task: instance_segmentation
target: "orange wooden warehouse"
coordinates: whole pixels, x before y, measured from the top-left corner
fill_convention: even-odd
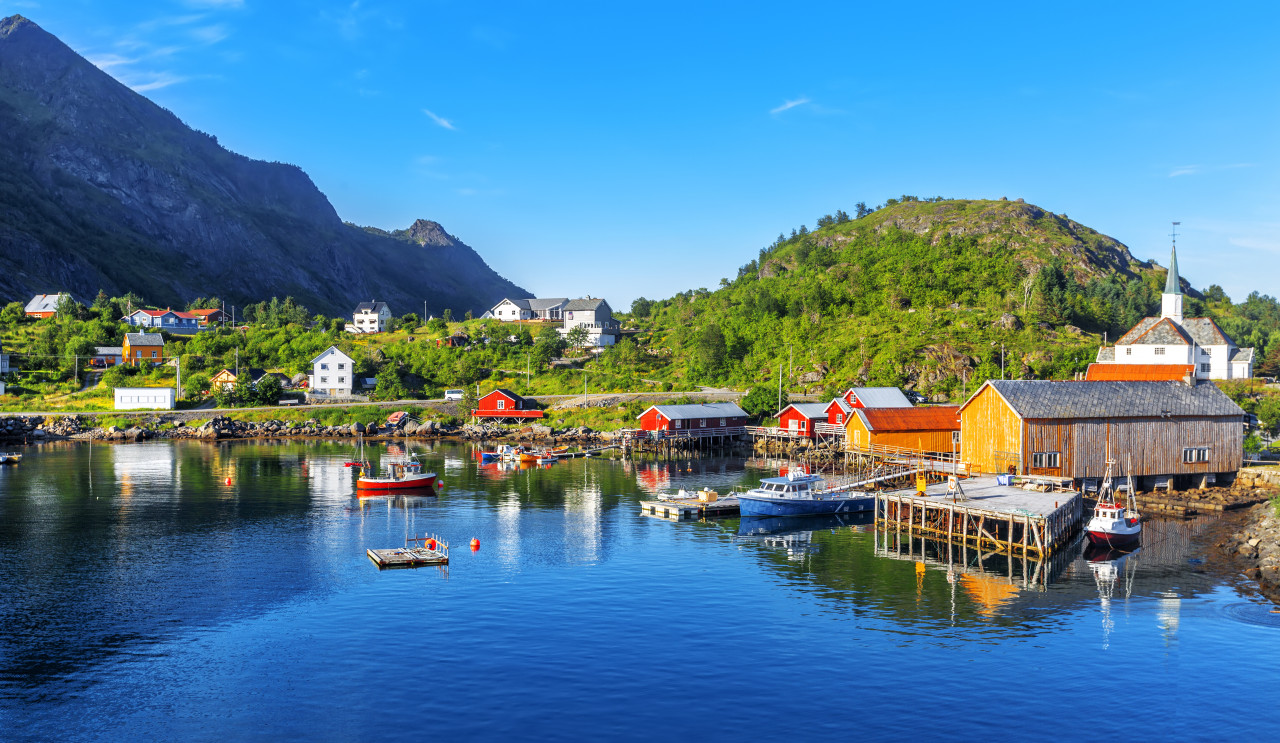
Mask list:
[[[1116,463],[1112,474],[1148,478],[1137,487],[1145,490],[1180,477],[1182,484],[1198,484],[1232,477],[1242,463],[1243,411],[1212,383],[1189,384],[1167,381],[1077,381],[993,380],[985,383],[960,409],[962,427],[961,455],[971,471],[989,473],[1012,472],[1083,480],[1100,478],[1105,474],[1108,455]]]
[[[949,453],[959,450],[959,408],[954,406],[899,408],[862,408],[853,410],[846,427],[846,448],[851,451],[864,451],[873,446],[886,446],[925,452]]]

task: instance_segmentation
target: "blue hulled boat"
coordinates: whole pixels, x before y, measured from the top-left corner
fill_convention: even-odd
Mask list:
[[[797,516],[851,513],[873,510],[875,501],[874,495],[862,492],[833,490],[826,489],[824,480],[816,475],[798,473],[794,471],[785,476],[762,479],[760,486],[738,495],[741,514],[745,516]]]

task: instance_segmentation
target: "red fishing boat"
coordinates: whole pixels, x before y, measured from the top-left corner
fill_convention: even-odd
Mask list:
[[[361,455],[359,463],[347,463],[359,467],[360,472],[356,486],[358,496],[376,495],[383,491],[424,490],[437,491],[441,486],[435,473],[425,472],[422,465],[413,454],[396,457],[384,457],[382,462],[384,471],[381,476],[376,475],[364,454],[364,442],[361,436]]]
[[[1140,540],[1142,528],[1141,521],[1133,496],[1134,489],[1131,476],[1127,476],[1126,494],[1123,504],[1117,496],[1112,483],[1111,468],[1112,463],[1109,459],[1105,478],[1100,489],[1093,516],[1085,527],[1087,539],[1094,544],[1110,547],[1122,547],[1134,544]]]

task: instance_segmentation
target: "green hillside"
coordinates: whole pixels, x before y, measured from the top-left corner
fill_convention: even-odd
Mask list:
[[[793,392],[823,393],[851,384],[898,385],[938,399],[958,399],[984,380],[1001,376],[1002,344],[1006,376],[1063,379],[1085,370],[1106,335],[1112,341],[1142,317],[1158,311],[1166,270],[1134,259],[1125,245],[1063,216],[1020,201],[917,199],[905,197],[855,219],[841,212],[821,218],[817,229],[800,228],[780,237],[714,291],[699,288],[662,301],[637,300],[632,318],[646,330],[642,342],[675,360],[667,375],[677,381],[747,386],[775,379],[780,362]],[[1274,299],[1256,294],[1234,306],[1218,286],[1197,292],[1184,281],[1186,314],[1211,316],[1243,346],[1257,345],[1259,354],[1280,348],[1280,308]]]

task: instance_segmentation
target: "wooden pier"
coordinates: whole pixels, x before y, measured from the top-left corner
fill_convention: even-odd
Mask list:
[[[923,494],[913,489],[878,493],[876,499],[876,524],[884,528],[948,541],[984,551],[1006,552],[1012,555],[1047,557],[1067,545],[1084,521],[1084,504],[1081,494],[1073,491],[1048,489],[1047,485],[1030,483],[1007,485],[998,484],[995,478],[975,477],[958,481],[963,494],[953,498],[946,484],[929,484]]]
[[[712,501],[703,501],[696,498],[683,498],[667,500],[657,500],[641,501],[641,514],[673,521],[725,517],[739,514],[739,500],[735,497],[729,496]]]
[[[1076,556],[1074,551],[1062,549],[1044,558],[1031,554],[1016,555],[998,551],[986,551],[971,548],[962,542],[956,543],[927,538],[913,532],[882,529],[875,532],[875,555],[879,557],[908,561],[946,571],[950,575],[973,576],[1024,590],[1043,591],[1060,577]]]
[[[367,556],[380,568],[415,567],[430,565],[449,565],[449,546],[433,535],[419,538],[407,538],[403,548],[378,549],[367,549]],[[422,546],[409,546],[416,542],[420,542]]]

